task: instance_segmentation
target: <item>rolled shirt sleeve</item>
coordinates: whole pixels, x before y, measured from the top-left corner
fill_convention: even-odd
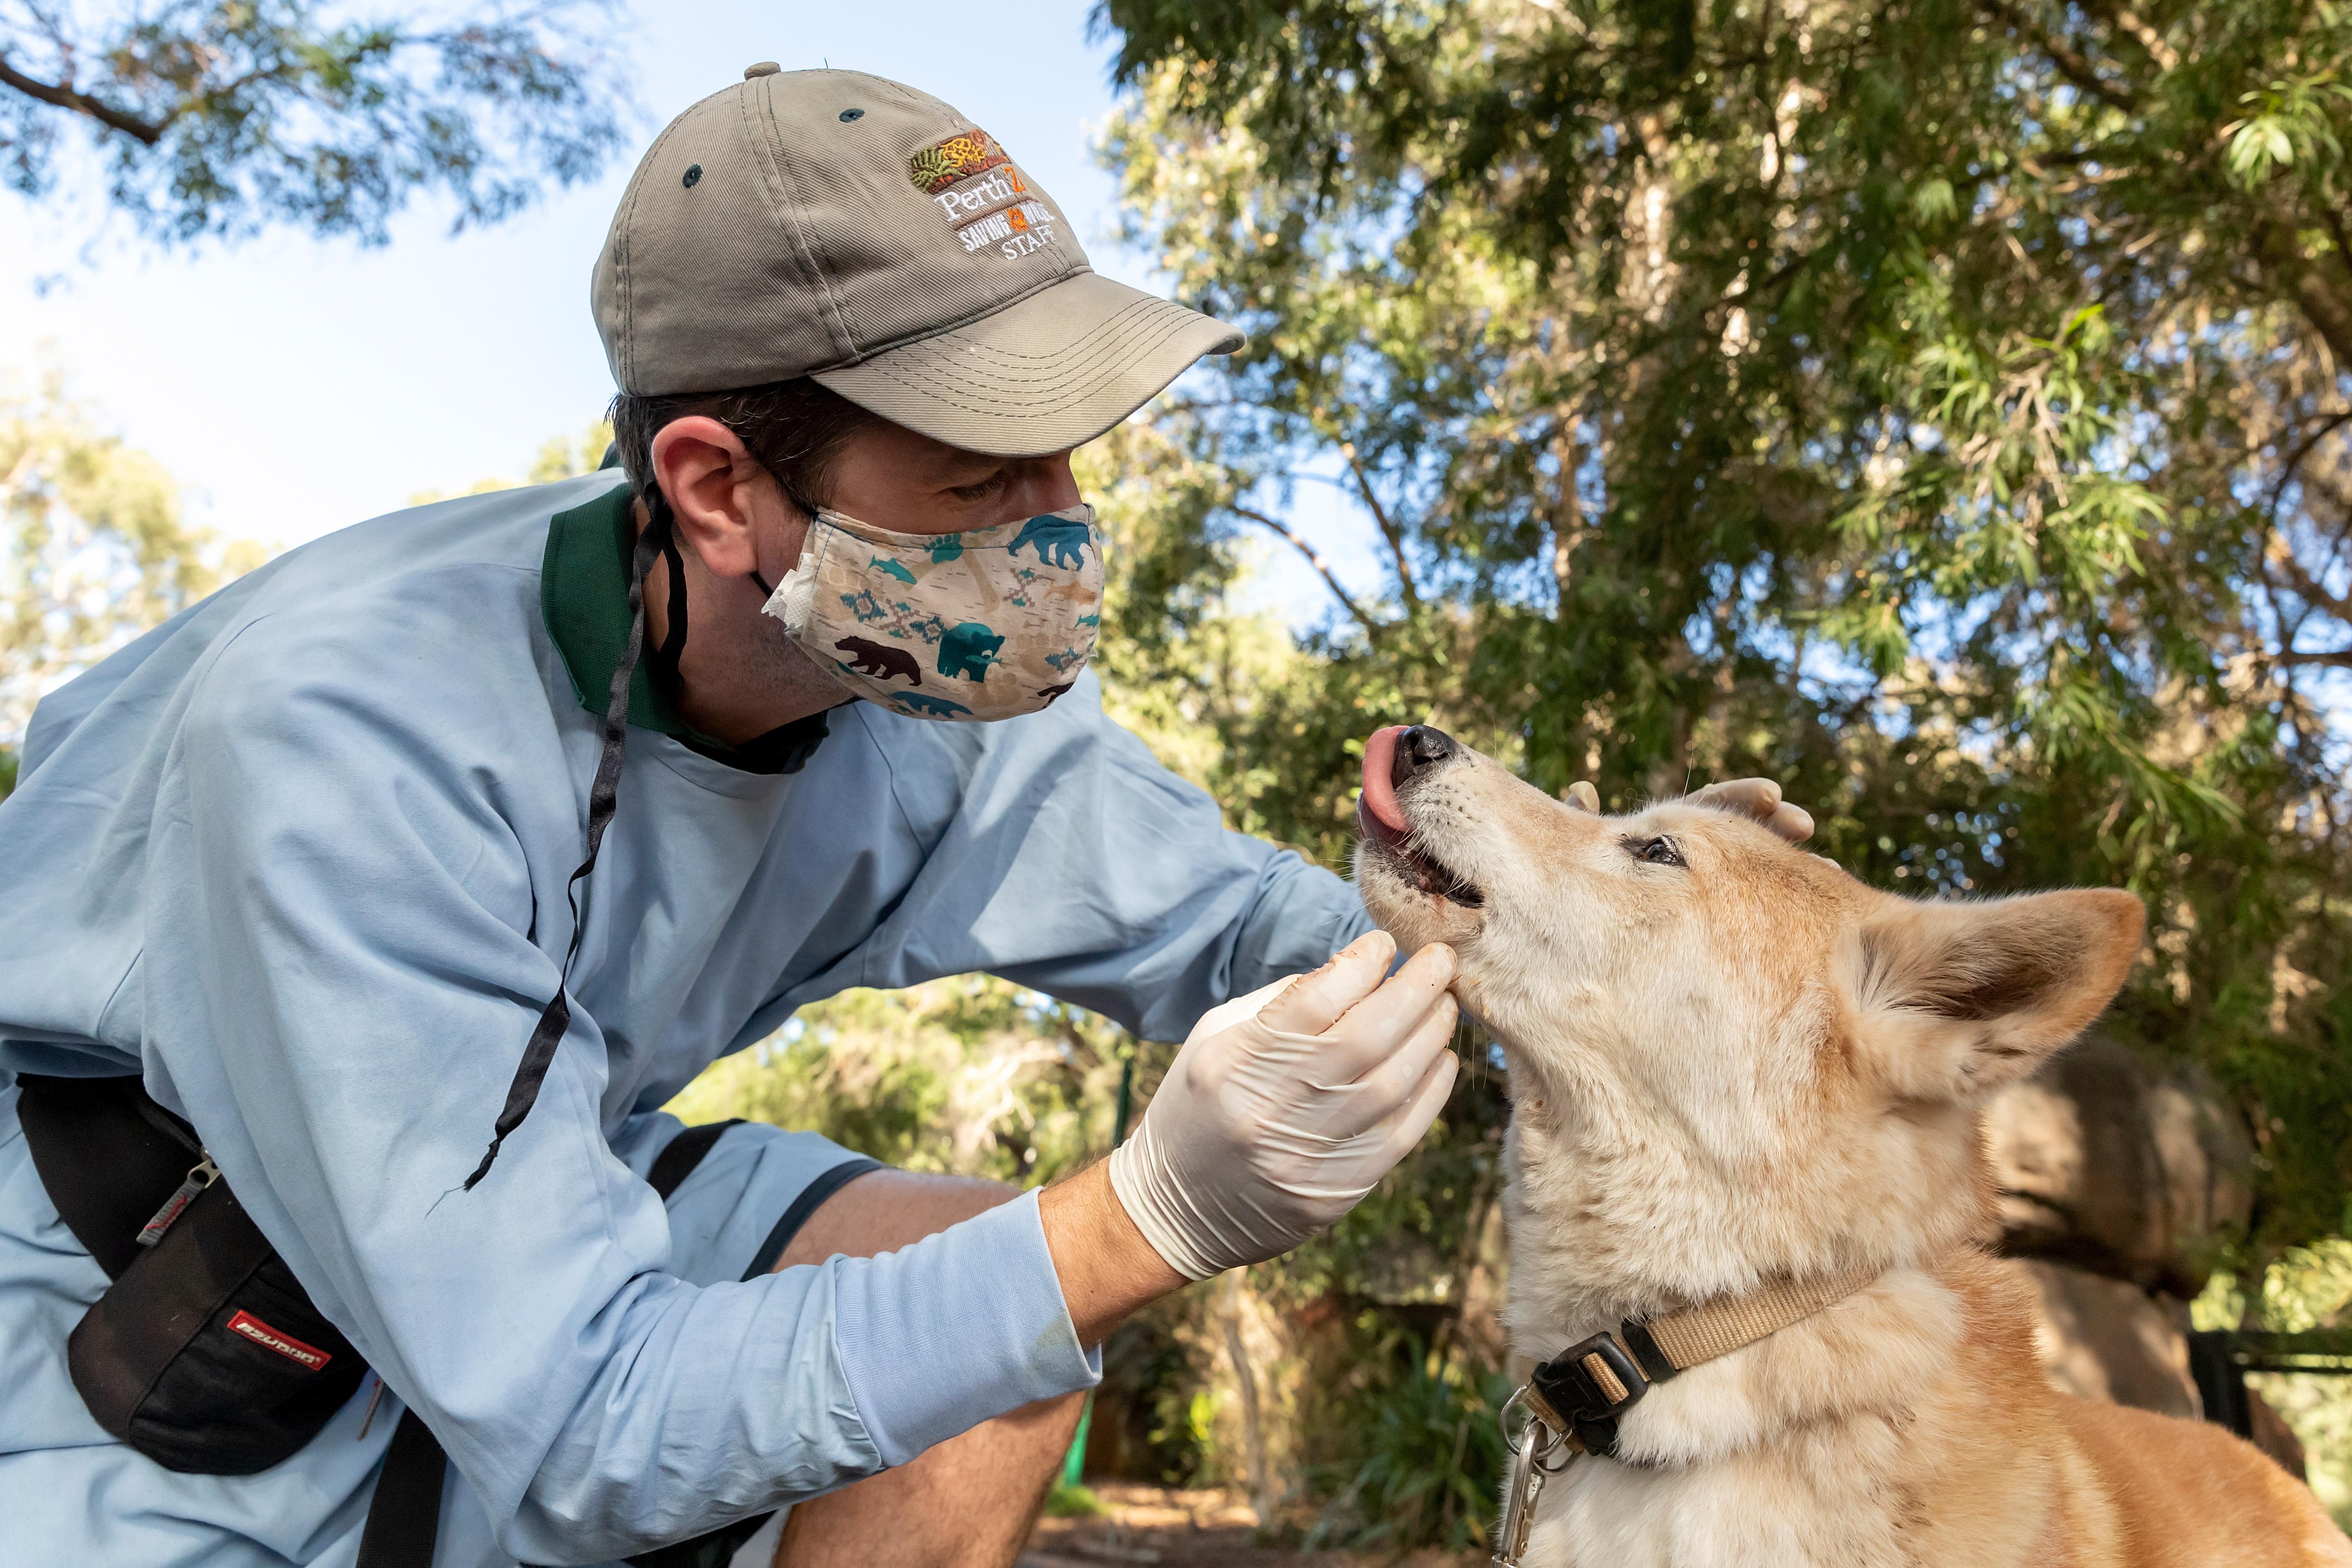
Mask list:
[[[478,1187],[462,1192],[541,1007],[555,989],[568,923],[559,868],[529,865],[498,795],[497,769],[380,698],[380,685],[297,667],[244,638],[199,682],[157,795],[146,908],[175,938],[151,944],[124,987],[148,1047],[150,1083],[192,1119],[227,1180],[325,1311],[432,1430],[482,1500],[503,1547],[526,1562],[619,1556],[845,1484],[1019,1404],[1089,1385],[1097,1371],[1072,1331],[1033,1199],[1004,1206],[900,1252],[699,1289],[664,1273],[669,1237],[661,1202],[614,1151],[600,1117],[609,1057],[596,1021],[578,1008],[532,1110]],[[505,733],[475,737],[484,760],[539,739]]]

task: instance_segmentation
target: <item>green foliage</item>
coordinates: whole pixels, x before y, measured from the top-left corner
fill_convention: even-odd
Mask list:
[[[50,370],[33,391],[0,390],[0,742],[18,742],[38,698],[261,559],[252,546],[227,546],[184,521],[178,484],[154,458],[103,429],[95,413],[69,398],[61,373]],[[6,787],[13,788],[16,763],[12,750],[5,764]]]
[[[613,437],[610,424],[600,419],[588,424],[577,437],[555,436],[542,443],[521,480],[501,476],[484,477],[459,491],[430,489],[414,493],[407,499],[410,506],[422,506],[464,495],[490,493],[520,486],[551,483],[595,472]]]
[[[2318,0],[2125,9],[1967,0],[1656,6],[1619,0],[1106,0],[1129,96],[1107,141],[1143,244],[1191,300],[1249,330],[1252,347],[1160,419],[1160,457],[1198,521],[1151,571],[1207,595],[1227,587],[1243,530],[1292,548],[1282,513],[1300,484],[1337,483],[1386,559],[1380,584],[1340,584],[1322,632],[1248,702],[1201,698],[1221,740],[1213,784],[1242,825],[1341,862],[1360,738],[1379,723],[1433,719],[1554,790],[1588,776],[1615,810],[1710,777],[1767,773],[1815,810],[1824,852],[1880,886],[1930,893],[2120,884],[2147,901],[2152,942],[2124,1006],[2152,1048],[2203,1058],[2240,1097],[2265,1161],[2250,1264],[2340,1226],[2352,1177],[2352,1052],[2344,1049],[2340,710],[2352,661],[2352,251],[2341,220],[2352,13]],[[1216,668],[1197,616],[1144,652]]]
[[[772,1038],[712,1066],[667,1108],[691,1123],[738,1116],[822,1132],[845,1145],[902,1168],[987,1177],[1035,1185],[1108,1149],[1121,1035],[1115,1026],[1076,1008],[986,976],[964,976],[895,993],[854,990],[804,1009]]]
[[[593,178],[623,141],[619,89],[600,43],[611,15],[603,0],[485,5],[442,21],[399,16],[356,21],[315,0],[174,0],[86,17],[79,11],[17,0],[0,6],[0,179],[29,198],[44,198],[81,164],[60,152],[70,130],[81,132],[104,170],[107,200],[148,236],[167,243],[242,237],[278,222],[381,245],[390,218],[419,193],[436,192],[452,203],[454,229],[498,222],[528,206],[549,180],[564,187]]]
[[[1402,1370],[1370,1387],[1352,1412],[1360,1432],[1364,1456],[1307,1534],[1309,1550],[1334,1537],[1356,1548],[1436,1545],[1458,1550],[1487,1542],[1508,1454],[1501,1435],[1500,1414],[1513,1388],[1502,1373],[1467,1373],[1408,1342]]]
[[[2231,1276],[2217,1275],[2204,1295],[2190,1306],[2194,1327],[2202,1330],[2246,1328],[2288,1333],[2344,1327],[2352,1312],[2352,1243],[2335,1238],[2285,1251],[2263,1276],[2252,1300]],[[2352,1529],[2352,1380],[2340,1375],[2304,1373],[2258,1373],[2248,1376],[2249,1386],[2287,1420],[2306,1447],[2308,1477],[2314,1490],[2341,1525]]]

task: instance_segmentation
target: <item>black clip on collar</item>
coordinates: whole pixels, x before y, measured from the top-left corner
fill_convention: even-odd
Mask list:
[[[1644,1324],[1625,1321],[1615,1336],[1604,1331],[1571,1346],[1536,1368],[1528,1379],[1531,1394],[1590,1454],[1609,1458],[1616,1456],[1617,1417],[1641,1399],[1653,1384],[1670,1379],[1680,1371],[1660,1350]],[[1597,1358],[1620,1390],[1612,1394],[1587,1362]]]

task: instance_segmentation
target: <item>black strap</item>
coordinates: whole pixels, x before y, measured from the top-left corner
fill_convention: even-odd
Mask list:
[[[412,1411],[404,1411],[390,1445],[366,1521],[355,1568],[430,1568],[437,1527],[446,1461],[445,1452],[424,1422]],[[741,1119],[688,1127],[660,1152],[649,1173],[649,1183],[666,1202],[703,1159],[723,1132]]]
[[[354,1568],[430,1568],[442,1502],[446,1464],[444,1451],[427,1426],[414,1411],[404,1410],[390,1444],[366,1521]]]
[[[660,552],[667,569],[667,625],[663,639],[653,654],[654,675],[675,701],[681,689],[679,664],[688,632],[688,600],[683,560],[665,506]]]
[[[772,1271],[795,1234],[824,1202],[849,1182],[871,1171],[883,1168],[881,1162],[858,1155],[827,1169],[798,1194],[769,1233],[742,1278],[747,1282]]]
[[[665,1146],[649,1169],[647,1182],[666,1204],[728,1128],[742,1123],[742,1118],[698,1125],[685,1129]]]
[[[583,938],[576,886],[594,869],[603,837],[617,806],[617,786],[625,758],[627,719],[634,672],[642,652],[646,624],[643,588],[653,563],[669,543],[671,531],[667,509],[656,509],[633,550],[628,594],[631,625],[612,679],[603,727],[603,744],[589,798],[585,858],[566,880],[566,893],[572,928],[556,993],[546,1005],[529,1040],[483,1158],[462,1187],[469,1192],[488,1174],[507,1136],[528,1116],[569,1025],[568,973]],[[673,605],[672,642],[684,627]],[[674,569],[673,584],[683,575]]]
[[[848,1182],[881,1166],[881,1163],[860,1155],[845,1161],[824,1171],[799,1194],[772,1228],[741,1279],[748,1282],[770,1272],[795,1233],[820,1205]],[[773,1514],[764,1511],[695,1538],[625,1558],[631,1568],[725,1568],[740,1547],[762,1528]],[[664,1164],[679,1145],[705,1131],[711,1134],[692,1152],[688,1163],[689,1171],[730,1122],[689,1128],[657,1157],[651,1178],[658,1188]]]

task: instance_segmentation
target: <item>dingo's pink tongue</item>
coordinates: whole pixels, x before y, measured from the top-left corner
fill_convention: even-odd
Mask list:
[[[1358,812],[1360,830],[1367,836],[1389,843],[1401,842],[1411,831],[1395,795],[1392,774],[1396,744],[1405,727],[1391,726],[1376,731],[1366,742],[1363,759],[1362,785]]]

